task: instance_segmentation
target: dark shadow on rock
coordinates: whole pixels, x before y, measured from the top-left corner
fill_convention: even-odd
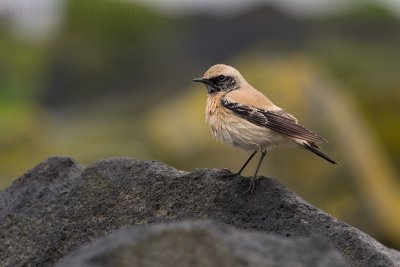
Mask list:
[[[15,266],[26,265],[48,266],[52,265],[75,249],[83,245],[118,229],[153,223],[170,222],[185,220],[211,220],[244,229],[256,230],[288,238],[305,237],[313,235],[325,236],[333,247],[337,250],[351,266],[400,266],[400,253],[384,246],[363,232],[336,219],[306,202],[272,178],[262,177],[257,181],[257,187],[253,194],[246,193],[250,179],[240,176],[230,179],[221,178],[227,171],[199,169],[190,173],[179,171],[156,161],[143,161],[126,158],[115,158],[99,161],[85,168],[68,158],[50,158],[39,165],[14,182],[12,186],[0,193],[0,266]]]

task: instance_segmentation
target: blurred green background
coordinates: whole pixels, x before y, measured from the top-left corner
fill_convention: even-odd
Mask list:
[[[400,5],[394,1],[325,1],[321,0],[249,1],[198,1],[194,2],[153,0],[145,2],[98,0],[62,0],[8,1],[0,3],[0,189],[5,188],[26,171],[49,156],[62,155],[70,156],[85,164],[107,157],[122,156],[163,161],[179,169],[190,170],[197,168],[228,168],[236,172],[248,156],[245,152],[226,147],[213,140],[204,119],[206,91],[203,86],[191,82],[192,78],[201,76],[209,66],[218,63],[230,64],[239,69],[250,83],[261,90],[277,104],[296,116],[306,126],[330,140],[322,149],[341,163],[340,167],[333,166],[303,150],[279,149],[268,155],[260,174],[275,177],[312,204],[367,232],[388,246],[400,249],[400,123]],[[245,174],[251,175],[255,161]]]

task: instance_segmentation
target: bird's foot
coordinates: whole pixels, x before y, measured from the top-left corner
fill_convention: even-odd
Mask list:
[[[252,177],[250,180],[250,184],[248,190],[247,189],[246,193],[251,192],[249,193],[253,193],[256,187],[256,185],[257,177]]]
[[[234,173],[228,169],[224,169],[224,173],[221,176],[221,178],[232,178],[240,175],[240,173]]]

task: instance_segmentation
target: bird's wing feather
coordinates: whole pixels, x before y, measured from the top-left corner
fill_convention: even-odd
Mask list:
[[[250,122],[259,126],[265,127],[290,137],[296,138],[307,141],[311,143],[319,143],[326,142],[326,140],[310,131],[303,126],[299,124],[293,116],[281,109],[277,110],[267,110],[256,108],[250,105],[244,105],[237,103],[233,102],[226,98],[222,98],[221,103],[224,107],[232,111],[236,115]]]
[[[257,108],[262,109],[268,109],[268,110],[272,109],[277,108],[267,97],[260,92],[253,88],[249,85],[245,86],[242,86],[240,90],[234,90],[227,93],[226,96],[227,99],[232,102],[239,103],[242,105],[250,105]]]

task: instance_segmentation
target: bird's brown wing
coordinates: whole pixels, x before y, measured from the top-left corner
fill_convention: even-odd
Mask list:
[[[259,126],[265,127],[290,137],[296,138],[310,142],[309,144],[326,142],[326,140],[318,135],[313,133],[303,126],[299,124],[295,118],[291,115],[283,110],[274,110],[270,111],[256,108],[249,105],[242,105],[238,103],[232,102],[225,98],[221,98],[221,103],[224,107],[232,111],[236,115],[250,122]]]

